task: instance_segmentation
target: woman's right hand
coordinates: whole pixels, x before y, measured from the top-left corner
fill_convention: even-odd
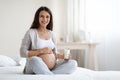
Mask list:
[[[52,49],[47,47],[46,48],[38,49],[41,56],[42,53],[46,54],[44,53],[48,54],[52,53]]]
[[[28,53],[28,57],[37,56],[39,56],[45,54],[51,54],[52,53],[52,49],[50,48],[46,48],[48,47],[40,49],[34,50],[30,50]]]

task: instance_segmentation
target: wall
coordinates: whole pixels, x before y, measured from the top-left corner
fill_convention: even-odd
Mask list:
[[[62,31],[64,32],[61,27],[65,27],[66,26],[65,22],[66,24],[66,15],[64,14],[66,10],[65,9],[65,5],[64,0],[57,1],[55,0],[48,0],[50,1],[46,0],[0,0],[0,11],[1,9],[0,14],[0,54],[8,55],[10,56],[15,55],[19,55],[19,50],[21,42],[22,39],[25,33],[30,27],[32,23],[34,16],[35,13],[37,9],[41,6],[47,6],[52,10],[54,19],[54,31],[60,33]]]
[[[28,0],[24,1],[26,0],[0,0],[0,11],[1,9],[0,14],[0,46],[1,44],[0,49],[0,54],[8,55],[19,54],[19,49],[22,38],[25,32],[29,27],[31,24],[33,17],[35,9],[38,5],[37,6],[37,2],[34,1],[34,2],[31,0],[29,0],[29,3]]]

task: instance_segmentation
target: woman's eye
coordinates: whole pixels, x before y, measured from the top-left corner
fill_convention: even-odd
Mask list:
[[[49,16],[46,16],[46,18],[49,18]]]
[[[45,16],[41,15],[40,18],[50,18],[50,16]]]
[[[40,17],[42,18],[45,17],[41,15]]]

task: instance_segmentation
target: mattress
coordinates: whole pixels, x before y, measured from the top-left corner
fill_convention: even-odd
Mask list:
[[[74,73],[70,74],[64,74],[48,75],[40,75],[42,74],[38,75],[28,74],[24,74],[22,73],[24,68],[24,66],[17,66],[13,67],[0,67],[0,80],[120,80],[120,71],[95,71],[87,69],[80,67],[78,67],[76,71]]]
[[[83,69],[79,67],[78,68],[74,73],[70,74],[63,74],[49,75],[40,75],[42,74],[38,75],[28,74],[24,74],[22,73],[24,68],[23,66],[18,66],[14,67],[0,67],[0,80],[92,80],[92,77],[89,75],[84,73],[84,71],[82,71]],[[88,73],[88,70],[87,71]]]

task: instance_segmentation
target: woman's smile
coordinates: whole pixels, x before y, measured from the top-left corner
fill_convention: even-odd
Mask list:
[[[44,26],[45,27],[49,24],[50,20],[50,16],[48,12],[44,11],[41,11],[39,15],[39,20],[40,26]]]

